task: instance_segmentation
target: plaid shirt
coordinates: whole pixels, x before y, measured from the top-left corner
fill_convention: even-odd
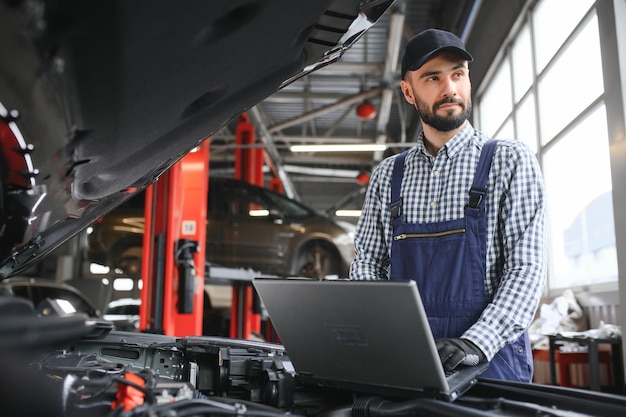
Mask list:
[[[462,335],[481,348],[489,360],[507,343],[515,341],[531,323],[545,284],[545,269],[544,184],[537,161],[531,150],[523,142],[512,140],[499,140],[493,159],[488,182],[488,194],[484,203],[487,215],[487,245],[485,291],[490,302],[477,322]],[[452,220],[464,217],[464,210],[482,146],[488,138],[467,121],[462,130],[445,144],[435,157],[426,152],[421,134],[416,146],[410,149],[405,161],[405,170],[401,188],[403,220],[408,223],[429,223]],[[382,161],[373,172],[355,235],[356,254],[350,270],[350,279],[389,279],[390,254],[393,230],[390,218],[391,180],[394,160],[393,156]]]

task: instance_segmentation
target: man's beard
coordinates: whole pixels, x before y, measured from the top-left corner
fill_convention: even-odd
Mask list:
[[[472,108],[472,104],[469,98],[466,104],[463,100],[455,100],[451,98],[447,98],[439,101],[433,104],[432,109],[428,109],[428,107],[424,102],[417,98],[416,101],[416,108],[421,118],[423,123],[428,125],[441,132],[447,132],[455,129],[463,125],[463,124],[470,116]],[[462,112],[457,116],[453,116],[453,110],[449,110],[447,115],[441,116],[436,113],[436,109],[441,105],[448,103],[458,103],[462,108]]]

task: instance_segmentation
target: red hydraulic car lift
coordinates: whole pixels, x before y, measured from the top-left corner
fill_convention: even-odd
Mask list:
[[[157,182],[146,189],[145,228],[143,245],[142,278],[144,285],[141,293],[140,330],[179,336],[202,334],[204,278],[204,267],[205,257],[203,245],[206,237],[206,206],[208,189],[209,141],[205,141],[195,152],[191,152],[162,175]],[[255,130],[246,113],[240,116],[236,131],[235,178],[260,186],[264,186],[263,168],[264,150],[255,143]],[[260,333],[260,303],[250,282],[233,281],[230,332],[230,337],[250,339],[253,332]],[[282,192],[282,184],[277,180],[269,183],[272,189]]]
[[[264,150],[255,144],[255,129],[248,116],[245,112],[240,117],[236,130],[235,173],[235,178],[260,186],[264,186],[263,170],[263,162]],[[260,333],[260,303],[250,282],[241,282],[233,285],[230,328],[230,337],[237,338],[250,339],[253,332]]]
[[[206,221],[209,163],[209,141],[207,140],[195,150],[189,153],[164,173],[157,182],[146,189],[145,226],[143,245],[142,272],[143,287],[141,293],[140,320],[140,330],[177,336],[202,335],[204,284]]]

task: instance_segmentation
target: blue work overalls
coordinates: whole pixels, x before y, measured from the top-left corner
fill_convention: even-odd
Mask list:
[[[479,318],[489,301],[485,290],[486,268],[486,215],[484,207],[487,180],[496,141],[491,139],[484,146],[469,194],[469,202],[465,208],[465,217],[455,220],[423,224],[408,224],[403,221],[400,193],[406,151],[396,157],[392,179],[391,213],[394,233],[391,252],[391,280],[412,280],[416,281],[435,338],[458,338]],[[495,355],[483,377],[517,381],[530,382],[532,375],[532,355],[528,336],[526,332],[516,342],[506,345]]]

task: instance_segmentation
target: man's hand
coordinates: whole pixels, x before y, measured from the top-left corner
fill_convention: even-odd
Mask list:
[[[442,363],[446,372],[450,372],[462,364],[468,366],[475,366],[486,359],[482,351],[472,342],[466,339],[456,338],[443,338],[436,340],[436,345]]]

